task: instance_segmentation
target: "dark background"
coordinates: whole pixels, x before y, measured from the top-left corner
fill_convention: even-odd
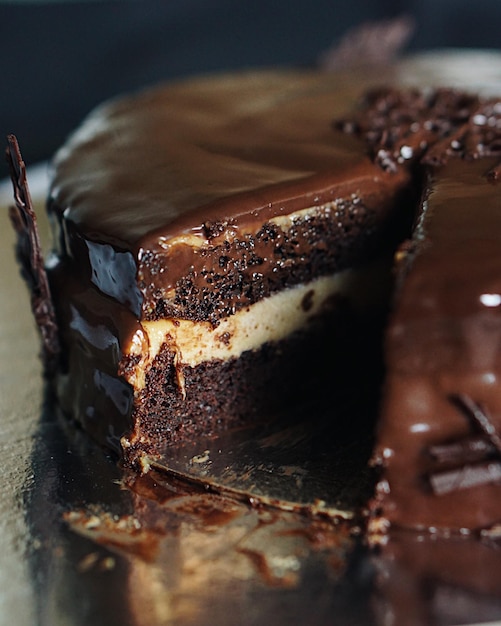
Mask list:
[[[203,72],[264,65],[313,65],[321,53],[336,43],[347,30],[363,22],[404,15],[413,16],[416,26],[407,50],[450,47],[501,48],[501,0],[311,0],[302,2],[295,0],[125,0],[74,2],[4,2],[0,1],[0,60],[3,89],[0,104],[0,134],[16,133],[28,164],[48,158],[68,133],[94,105],[108,97],[166,79]]]

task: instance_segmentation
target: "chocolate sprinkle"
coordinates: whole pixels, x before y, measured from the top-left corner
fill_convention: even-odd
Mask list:
[[[400,164],[418,162],[434,167],[442,165],[451,157],[458,157],[469,160],[484,157],[501,157],[501,101],[497,99],[482,99],[475,95],[451,89],[420,90],[416,89],[400,90],[382,88],[371,92],[366,96],[358,113],[353,118],[336,121],[335,127],[345,133],[353,134],[365,140],[372,159],[387,171],[395,171]],[[498,174],[498,166],[488,173],[489,180],[496,181]]]

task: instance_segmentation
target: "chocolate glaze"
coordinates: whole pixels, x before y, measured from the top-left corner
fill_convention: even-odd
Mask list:
[[[396,525],[442,531],[485,528],[501,521],[501,482],[499,476],[499,435],[501,424],[499,339],[501,335],[499,308],[501,301],[501,258],[499,254],[501,219],[499,185],[491,183],[486,175],[497,163],[496,158],[452,158],[429,174],[426,195],[415,232],[412,251],[403,256],[401,282],[386,341],[387,378],[375,458],[384,468],[374,505],[375,512]],[[485,443],[483,452],[475,460],[468,449],[472,437],[482,437]],[[455,448],[455,454],[436,455],[437,446]],[[458,445],[464,449],[464,456],[458,455]]]
[[[268,220],[312,207],[324,207],[325,219],[345,250],[335,252],[314,269],[324,275],[366,260],[378,244],[375,225],[396,206],[395,192],[408,184],[408,174],[403,170],[388,174],[366,157],[360,141],[331,129],[331,120],[359,95],[360,89],[374,79],[362,73],[355,81],[346,74],[331,75],[311,72],[271,71],[201,79],[155,90],[103,106],[90,116],[55,158],[50,210],[59,229],[59,255],[75,259],[76,271],[90,272],[94,285],[150,320],[169,315],[197,320],[208,319],[213,322],[285,286],[310,279],[302,271],[290,272],[285,262],[292,253],[296,260],[311,255],[311,246],[326,236],[315,232],[310,215],[296,221],[296,227],[304,232],[288,234]],[[217,302],[210,300],[217,289]],[[360,242],[352,253],[354,239]],[[184,242],[177,241],[181,235],[188,237]]]
[[[137,253],[141,247],[151,248],[151,240],[158,244],[159,237],[200,231],[206,221],[235,220],[237,224],[262,223],[267,217],[331,200],[332,187],[345,180],[338,175],[361,161],[360,145],[347,137],[334,139],[329,124],[360,92],[362,80],[350,85],[347,78],[307,72],[270,72],[223,76],[182,83],[112,103],[96,111],[56,156],[51,196],[56,214],[64,213],[65,225],[72,225],[88,239],[106,240]],[[368,161],[360,176],[369,180],[377,173]],[[350,195],[354,190],[345,186]],[[126,156],[127,168],[122,167]]]
[[[57,375],[54,379],[60,409],[79,423],[98,441],[115,450],[120,452],[120,436],[132,427],[133,389],[117,374],[122,356],[122,346],[126,343],[129,333],[138,328],[139,323],[132,313],[120,303],[110,298],[105,298],[89,283],[82,282],[62,262],[50,270],[50,281],[52,296],[57,305],[60,340],[65,349],[60,353]]]

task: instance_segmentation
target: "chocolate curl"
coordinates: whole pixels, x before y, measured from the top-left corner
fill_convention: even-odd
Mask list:
[[[455,403],[471,421],[489,440],[499,454],[501,454],[501,439],[494,424],[490,416],[485,408],[475,402],[468,396],[464,394],[451,395],[451,401]]]
[[[16,252],[23,277],[27,283],[31,294],[31,304],[34,316],[42,336],[42,347],[45,364],[48,370],[52,370],[55,366],[57,356],[60,349],[57,323],[42,255],[36,217],[33,207],[26,176],[26,167],[21,155],[17,140],[13,135],[9,135],[6,156],[13,186],[15,206],[10,207],[9,214],[17,236]]]
[[[487,462],[476,465],[469,465],[460,468],[442,472],[438,472],[430,476],[430,482],[434,493],[439,496],[460,490],[479,486],[494,482],[501,482],[501,464],[498,462]]]
[[[481,436],[471,437],[462,440],[445,444],[438,444],[434,445],[429,448],[429,454],[437,463],[444,464],[460,464],[469,463],[482,460],[496,453],[496,449],[488,440]]]

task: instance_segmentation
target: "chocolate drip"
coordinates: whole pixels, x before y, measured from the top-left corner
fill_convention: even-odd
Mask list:
[[[33,207],[26,177],[26,169],[20,151],[17,140],[13,135],[9,135],[6,156],[9,167],[14,190],[15,206],[10,207],[10,217],[17,234],[16,252],[23,277],[27,282],[31,295],[31,303],[36,322],[41,332],[43,354],[48,370],[52,371],[56,363],[56,359],[60,349],[57,324],[42,255],[36,217]]]

